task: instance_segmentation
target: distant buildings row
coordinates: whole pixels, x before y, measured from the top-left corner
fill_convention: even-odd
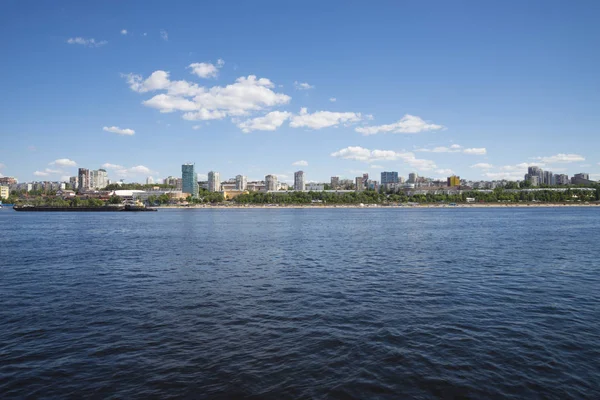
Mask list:
[[[585,173],[579,173],[574,175],[570,180],[567,174],[553,174],[552,171],[545,171],[537,166],[530,166],[528,169],[528,173],[524,175],[524,180],[530,182],[532,186],[549,185],[553,186],[558,185],[564,185],[573,184],[575,185],[595,183],[589,179],[589,174]]]
[[[444,180],[435,180],[420,176],[416,173],[410,173],[406,180],[395,171],[381,172],[380,181],[370,179],[368,172],[353,179],[342,179],[337,176],[331,177],[329,184],[323,183],[307,183],[304,171],[295,171],[293,186],[278,181],[277,175],[266,175],[263,181],[248,181],[247,176],[239,175],[226,181],[222,181],[219,172],[209,171],[207,181],[199,181],[193,163],[182,164],[181,178],[170,176],[164,179],[163,183],[171,187],[170,191],[194,196],[198,195],[200,188],[213,192],[222,192],[229,198],[245,192],[260,191],[272,192],[279,191],[316,191],[331,190],[340,191],[384,190],[388,192],[408,191],[418,189],[453,188],[470,189],[492,189],[506,186],[510,181],[468,181],[453,175]],[[77,176],[70,177],[69,182],[41,182],[19,183],[13,177],[0,177],[0,198],[8,196],[9,191],[47,191],[72,190],[81,193],[104,190],[111,182],[105,169],[92,170],[79,167]],[[524,178],[532,186],[548,185],[589,184],[593,183],[587,173],[579,173],[570,178],[564,174],[554,174],[550,171],[544,171],[536,166],[530,166]],[[154,184],[153,178],[146,179],[146,184]]]

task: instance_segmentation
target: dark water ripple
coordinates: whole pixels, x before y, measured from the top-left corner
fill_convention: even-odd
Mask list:
[[[600,214],[595,209],[551,209],[333,210],[171,210],[146,215],[54,214],[19,214],[7,209],[0,213],[0,398],[46,397],[179,398],[503,398],[600,399],[600,258]]]

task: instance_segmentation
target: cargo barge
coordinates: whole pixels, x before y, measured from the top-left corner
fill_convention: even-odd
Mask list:
[[[86,207],[62,207],[40,206],[35,206],[25,205],[23,206],[15,206],[12,208],[16,211],[35,212],[143,212],[158,211],[154,208],[148,208],[144,206],[133,205]]]

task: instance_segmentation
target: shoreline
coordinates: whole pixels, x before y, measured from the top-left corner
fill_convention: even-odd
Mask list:
[[[403,205],[385,205],[371,204],[357,205],[353,204],[337,205],[278,205],[274,204],[266,205],[253,204],[249,205],[212,205],[208,204],[186,205],[153,206],[153,208],[162,209],[337,209],[400,209],[423,208],[433,208],[437,209],[446,208],[547,208],[570,207],[600,207],[600,203],[577,204],[555,203],[486,203],[482,204],[458,204],[454,205],[442,204],[425,204]]]

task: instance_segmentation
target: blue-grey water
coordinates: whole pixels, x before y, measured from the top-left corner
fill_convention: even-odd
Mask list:
[[[0,211],[0,398],[7,398],[350,398],[429,398],[599,399],[600,391],[600,210],[595,208],[455,209],[346,209],[162,210],[156,213],[20,213],[5,209]]]

